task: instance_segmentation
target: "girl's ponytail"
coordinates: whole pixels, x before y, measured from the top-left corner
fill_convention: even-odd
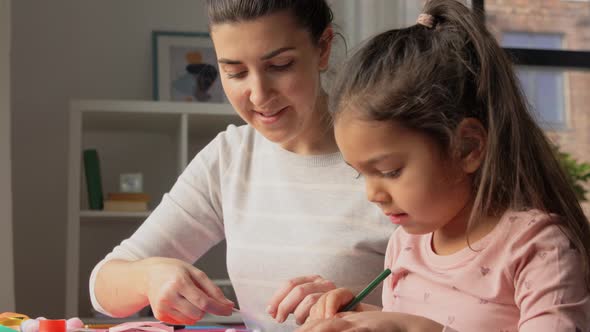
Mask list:
[[[435,0],[427,3],[424,11],[434,17],[436,24],[433,28],[445,38],[445,34],[464,34],[465,42],[465,49],[453,55],[460,57],[473,75],[478,104],[481,108],[481,120],[488,130],[486,159],[482,166],[478,179],[476,199],[472,213],[472,221],[492,211],[501,211],[507,208],[516,210],[534,208],[561,215],[561,229],[582,255],[587,287],[590,287],[590,227],[576,196],[557,158],[553,147],[540,127],[535,123],[516,78],[511,61],[485,26],[482,13],[471,11],[455,0]]]

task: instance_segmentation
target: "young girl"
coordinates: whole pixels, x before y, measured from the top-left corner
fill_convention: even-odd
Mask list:
[[[304,322],[315,295],[335,288],[334,284],[360,289],[381,270],[388,238],[394,228],[375,206],[365,200],[361,182],[354,180],[354,172],[344,164],[336,145],[327,105],[327,96],[321,84],[320,73],[327,69],[333,35],[331,10],[325,0],[209,0],[207,4],[211,34],[219,64],[219,73],[225,93],[235,110],[249,125],[238,127],[230,126],[198,154],[142,226],[95,267],[91,276],[90,291],[95,309],[112,316],[126,316],[150,304],[157,319],[173,323],[192,324],[206,313],[230,315],[233,305],[205,274],[192,264],[217,243],[226,239],[228,273],[238,298],[240,310],[249,327],[272,331],[293,331],[296,320]],[[281,325],[290,313],[296,317]],[[378,293],[373,303],[379,303]]]
[[[590,233],[588,223],[548,141],[529,113],[508,59],[486,28],[482,18],[455,0],[434,0],[427,3],[416,25],[404,29],[387,31],[368,41],[349,61],[336,85],[334,97],[336,141],[346,161],[364,177],[369,200],[377,204],[393,223],[401,226],[390,239],[385,265],[393,273],[383,282],[382,309],[362,304],[355,309],[361,313],[343,314],[331,320],[313,320],[331,317],[355,295],[341,288],[324,294],[312,309],[308,322],[298,331],[467,331],[588,331],[590,327],[589,267]]]

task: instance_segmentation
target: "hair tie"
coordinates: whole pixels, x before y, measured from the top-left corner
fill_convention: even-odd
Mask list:
[[[427,27],[429,28],[433,28],[434,24],[434,16],[425,13],[421,13],[418,17],[416,23]]]

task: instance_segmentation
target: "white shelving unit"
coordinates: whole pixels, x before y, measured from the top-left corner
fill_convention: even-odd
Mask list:
[[[89,210],[82,158],[82,150],[96,147],[99,156],[103,193],[118,191],[118,177],[120,173],[141,172],[144,177],[144,190],[153,198],[149,208],[154,208],[166,191],[170,189],[177,177],[196,153],[230,124],[244,124],[229,104],[103,100],[75,100],[70,103],[68,180],[68,213],[66,265],[66,317],[87,316],[90,309],[87,284],[91,268],[119,242],[130,235],[151,212],[118,212]],[[206,266],[200,267],[207,272]]]

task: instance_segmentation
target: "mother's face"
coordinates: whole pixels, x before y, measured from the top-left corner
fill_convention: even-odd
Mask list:
[[[321,89],[319,72],[327,67],[330,50],[329,43],[314,43],[308,30],[299,26],[290,12],[284,11],[247,21],[220,23],[212,26],[211,33],[216,51],[223,88],[231,104],[243,119],[268,139],[288,149],[310,134],[320,121],[322,114],[316,111],[316,101]],[[323,35],[329,34],[331,40],[332,31],[330,27]]]

